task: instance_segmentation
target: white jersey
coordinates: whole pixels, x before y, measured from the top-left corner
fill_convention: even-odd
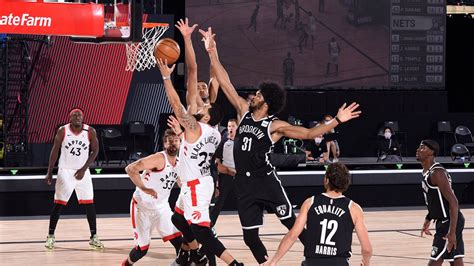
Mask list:
[[[77,134],[72,131],[70,123],[63,126],[64,132],[63,140],[61,144],[61,152],[58,167],[64,169],[79,169],[83,167],[89,157],[90,147],[90,140],[89,125],[84,124],[81,132]]]
[[[221,136],[218,130],[204,123],[198,122],[201,132],[200,137],[193,143],[189,143],[185,137],[181,144],[179,154],[178,173],[183,183],[192,180],[211,175],[211,160],[221,140]]]
[[[175,170],[175,166],[171,164],[165,151],[160,152],[165,158],[165,165],[163,169],[146,170],[142,173],[141,178],[145,186],[145,187],[153,189],[157,192],[158,197],[155,199],[150,195],[145,193],[137,187],[133,195],[133,197],[136,201],[139,207],[142,207],[151,210],[155,210],[161,208],[162,204],[164,203],[168,204],[169,195],[177,179],[177,174]]]

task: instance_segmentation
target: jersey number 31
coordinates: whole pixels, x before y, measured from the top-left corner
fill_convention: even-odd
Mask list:
[[[251,150],[252,142],[252,138],[246,137],[243,138],[242,151],[249,151]]]

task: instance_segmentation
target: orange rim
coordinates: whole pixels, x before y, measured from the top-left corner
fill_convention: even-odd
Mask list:
[[[142,24],[142,28],[147,28],[147,29],[151,28],[160,27],[167,27],[170,25],[167,23],[157,23],[145,22],[143,23]],[[116,22],[116,26],[119,27],[123,27],[130,26],[128,22]]]
[[[142,22],[142,27],[145,28],[164,27],[166,27],[170,25],[167,23],[154,23],[144,22],[143,24]]]

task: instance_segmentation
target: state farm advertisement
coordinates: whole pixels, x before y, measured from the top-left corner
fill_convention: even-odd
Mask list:
[[[83,36],[104,36],[104,10],[103,5],[95,4],[59,3],[14,2],[12,1],[4,1],[0,0],[0,33],[19,34],[50,35]]]

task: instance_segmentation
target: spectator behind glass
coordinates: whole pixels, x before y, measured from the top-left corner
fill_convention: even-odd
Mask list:
[[[400,147],[395,135],[390,127],[385,127],[383,132],[383,136],[379,136],[378,143],[379,159],[384,160],[388,157],[387,156],[391,155],[399,157],[400,154],[399,149]],[[401,159],[402,158],[392,158],[396,160]]]
[[[305,141],[305,146],[306,160],[316,160],[322,163],[326,161],[328,161],[328,156],[326,142],[321,134],[312,140],[309,140]]]
[[[333,158],[332,162],[338,162],[338,158],[340,155],[340,147],[338,143],[336,138],[337,134],[333,128],[330,132],[325,134],[323,138],[326,138],[326,143],[328,154],[328,161],[332,153]],[[325,115],[323,120],[322,122],[326,123],[330,123],[330,121],[334,118],[330,115]]]

